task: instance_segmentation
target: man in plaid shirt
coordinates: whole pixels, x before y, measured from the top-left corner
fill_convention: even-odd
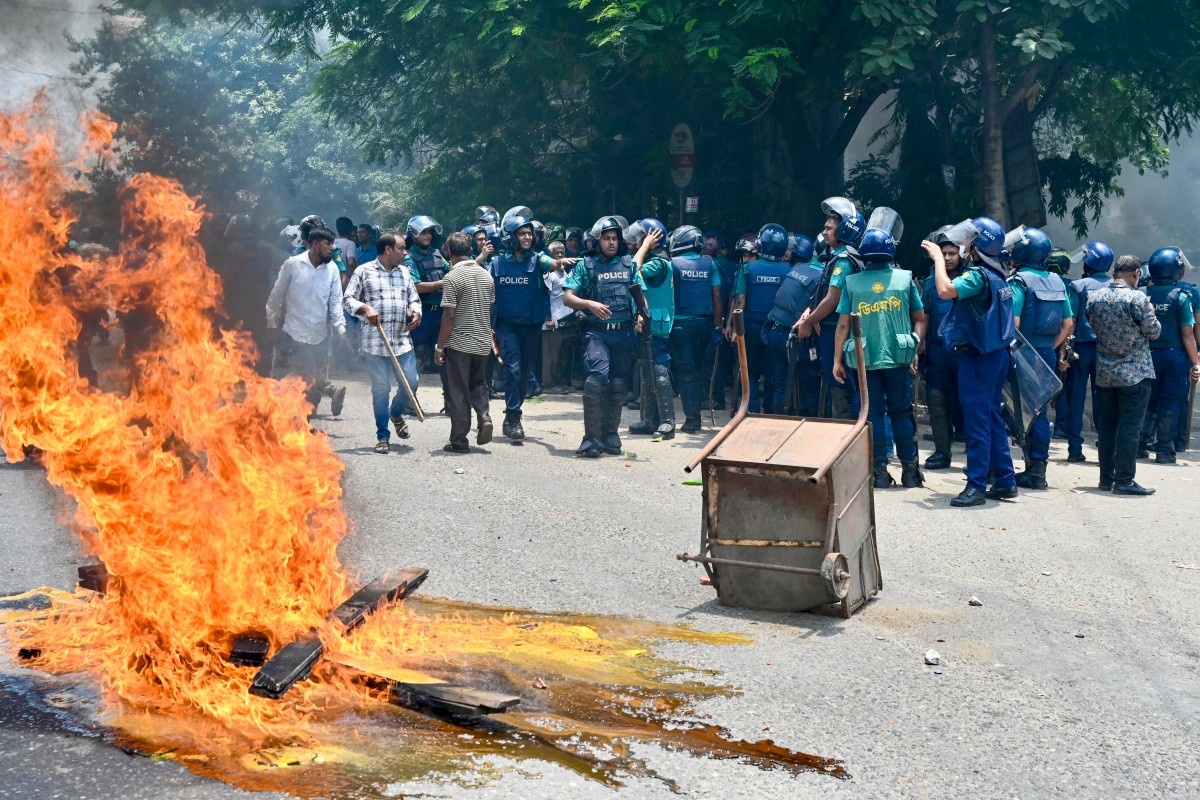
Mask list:
[[[400,365],[414,394],[418,386],[417,362],[410,335],[421,322],[421,301],[408,270],[401,267],[408,252],[404,239],[388,231],[377,240],[377,259],[358,266],[344,292],[344,307],[352,314],[364,317],[368,324],[362,328],[361,349],[366,359],[371,382],[377,441],[375,452],[386,455],[390,450],[388,423],[389,417],[400,439],[408,439],[409,431],[402,414],[414,412],[404,391],[398,388],[389,405],[388,399],[393,376],[391,360],[380,333],[381,325],[393,347]]]

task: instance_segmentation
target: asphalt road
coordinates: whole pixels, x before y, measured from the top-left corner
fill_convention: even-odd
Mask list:
[[[1200,545],[1193,524],[1200,473],[1192,453],[1174,467],[1140,463],[1137,480],[1159,490],[1152,498],[1125,498],[1095,492],[1096,465],[1066,465],[1064,443],[1052,444],[1048,492],[1023,492],[1017,501],[967,510],[950,509],[947,501],[964,486],[958,469],[928,474],[926,488],[876,493],[878,537],[885,590],[850,620],[727,609],[699,582],[700,568],[673,560],[679,550],[697,551],[701,488],[683,485],[683,466],[714,430],[664,443],[626,436],[631,458],[578,459],[572,454],[581,437],[578,395],[527,403],[522,447],[501,438],[464,456],[442,452],[450,423],[440,415],[412,425],[413,437],[387,457],[375,454],[367,385],[352,379],[343,418],[318,420],[346,464],[346,505],[355,527],[341,548],[344,559],[366,579],[398,565],[421,564],[432,571],[421,592],[470,602],[634,616],[750,635],[753,646],[710,647],[665,643],[659,653],[721,674],[741,695],[702,702],[698,708],[737,736],[841,760],[851,779],[764,770],[737,762],[700,759],[645,744],[634,748],[649,766],[676,779],[682,797],[1054,797],[1200,797]],[[0,668],[0,797],[240,797],[240,790],[197,777],[175,764],[134,758],[64,723],[11,665]],[[0,466],[0,594],[43,584],[70,588],[80,556],[39,469]],[[389,787],[395,797],[654,798],[674,795],[658,781],[636,778],[614,791],[556,767],[537,763],[479,787],[434,783]],[[422,402],[428,411],[442,407],[435,376],[423,376]],[[923,661],[930,647],[942,654],[941,675]],[[499,428],[501,401],[492,401]]]

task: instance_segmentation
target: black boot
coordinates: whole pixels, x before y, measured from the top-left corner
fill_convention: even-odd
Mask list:
[[[657,415],[659,423],[655,432],[657,436],[665,440],[673,439],[675,434],[675,409],[673,388],[669,370],[666,366],[655,365],[654,369],[655,379],[655,396],[657,400]]]
[[[889,488],[895,484],[895,481],[887,470],[886,462],[875,463],[873,475],[874,483],[874,488],[878,489]]]
[[[1044,490],[1048,488],[1046,477],[1047,460],[1029,460],[1024,471],[1016,475],[1016,485],[1021,488]]]
[[[613,455],[623,455],[623,447],[618,431],[627,389],[625,381],[621,380],[611,380],[608,388],[608,392],[604,400],[604,408],[602,442],[604,452]]]
[[[694,415],[692,416],[686,416],[683,424],[680,430],[684,433],[690,434],[699,432],[702,426],[701,415]]]
[[[584,438],[576,453],[590,458],[599,458],[604,452],[602,441],[603,433],[603,421],[607,396],[602,393],[603,387],[594,379],[589,377],[585,383],[582,400],[583,406]]]
[[[951,464],[952,425],[949,410],[949,403],[945,393],[937,389],[931,389],[929,394],[928,405],[931,432],[934,443],[934,453],[926,460],[924,465],[925,469],[935,470],[948,468]]]
[[[641,398],[638,409],[641,413],[641,418],[626,428],[631,435],[653,435],[657,429],[659,423],[658,416],[658,407],[653,395],[653,386],[643,386]]]
[[[901,461],[902,469],[901,483],[904,488],[914,488],[923,486],[923,476],[918,466],[918,462],[915,459],[911,461]]]

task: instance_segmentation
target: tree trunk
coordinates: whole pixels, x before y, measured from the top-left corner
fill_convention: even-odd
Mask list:
[[[994,21],[990,13],[987,19],[980,27],[980,79],[982,103],[983,128],[981,186],[985,213],[1007,228],[1009,224],[1004,159],[1003,117],[996,61],[996,38]]]

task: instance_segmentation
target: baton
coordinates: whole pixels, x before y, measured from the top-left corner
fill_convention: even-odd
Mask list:
[[[399,363],[391,343],[382,325],[382,320],[375,323],[387,350],[394,368],[398,376],[399,383],[403,388],[419,421],[425,422],[425,415]]]
[[[715,408],[713,407],[715,386],[722,347],[725,342],[722,334],[722,340],[715,345],[714,354],[714,361],[708,396],[711,423],[715,428],[716,422]],[[724,395],[724,386],[722,389]]]

